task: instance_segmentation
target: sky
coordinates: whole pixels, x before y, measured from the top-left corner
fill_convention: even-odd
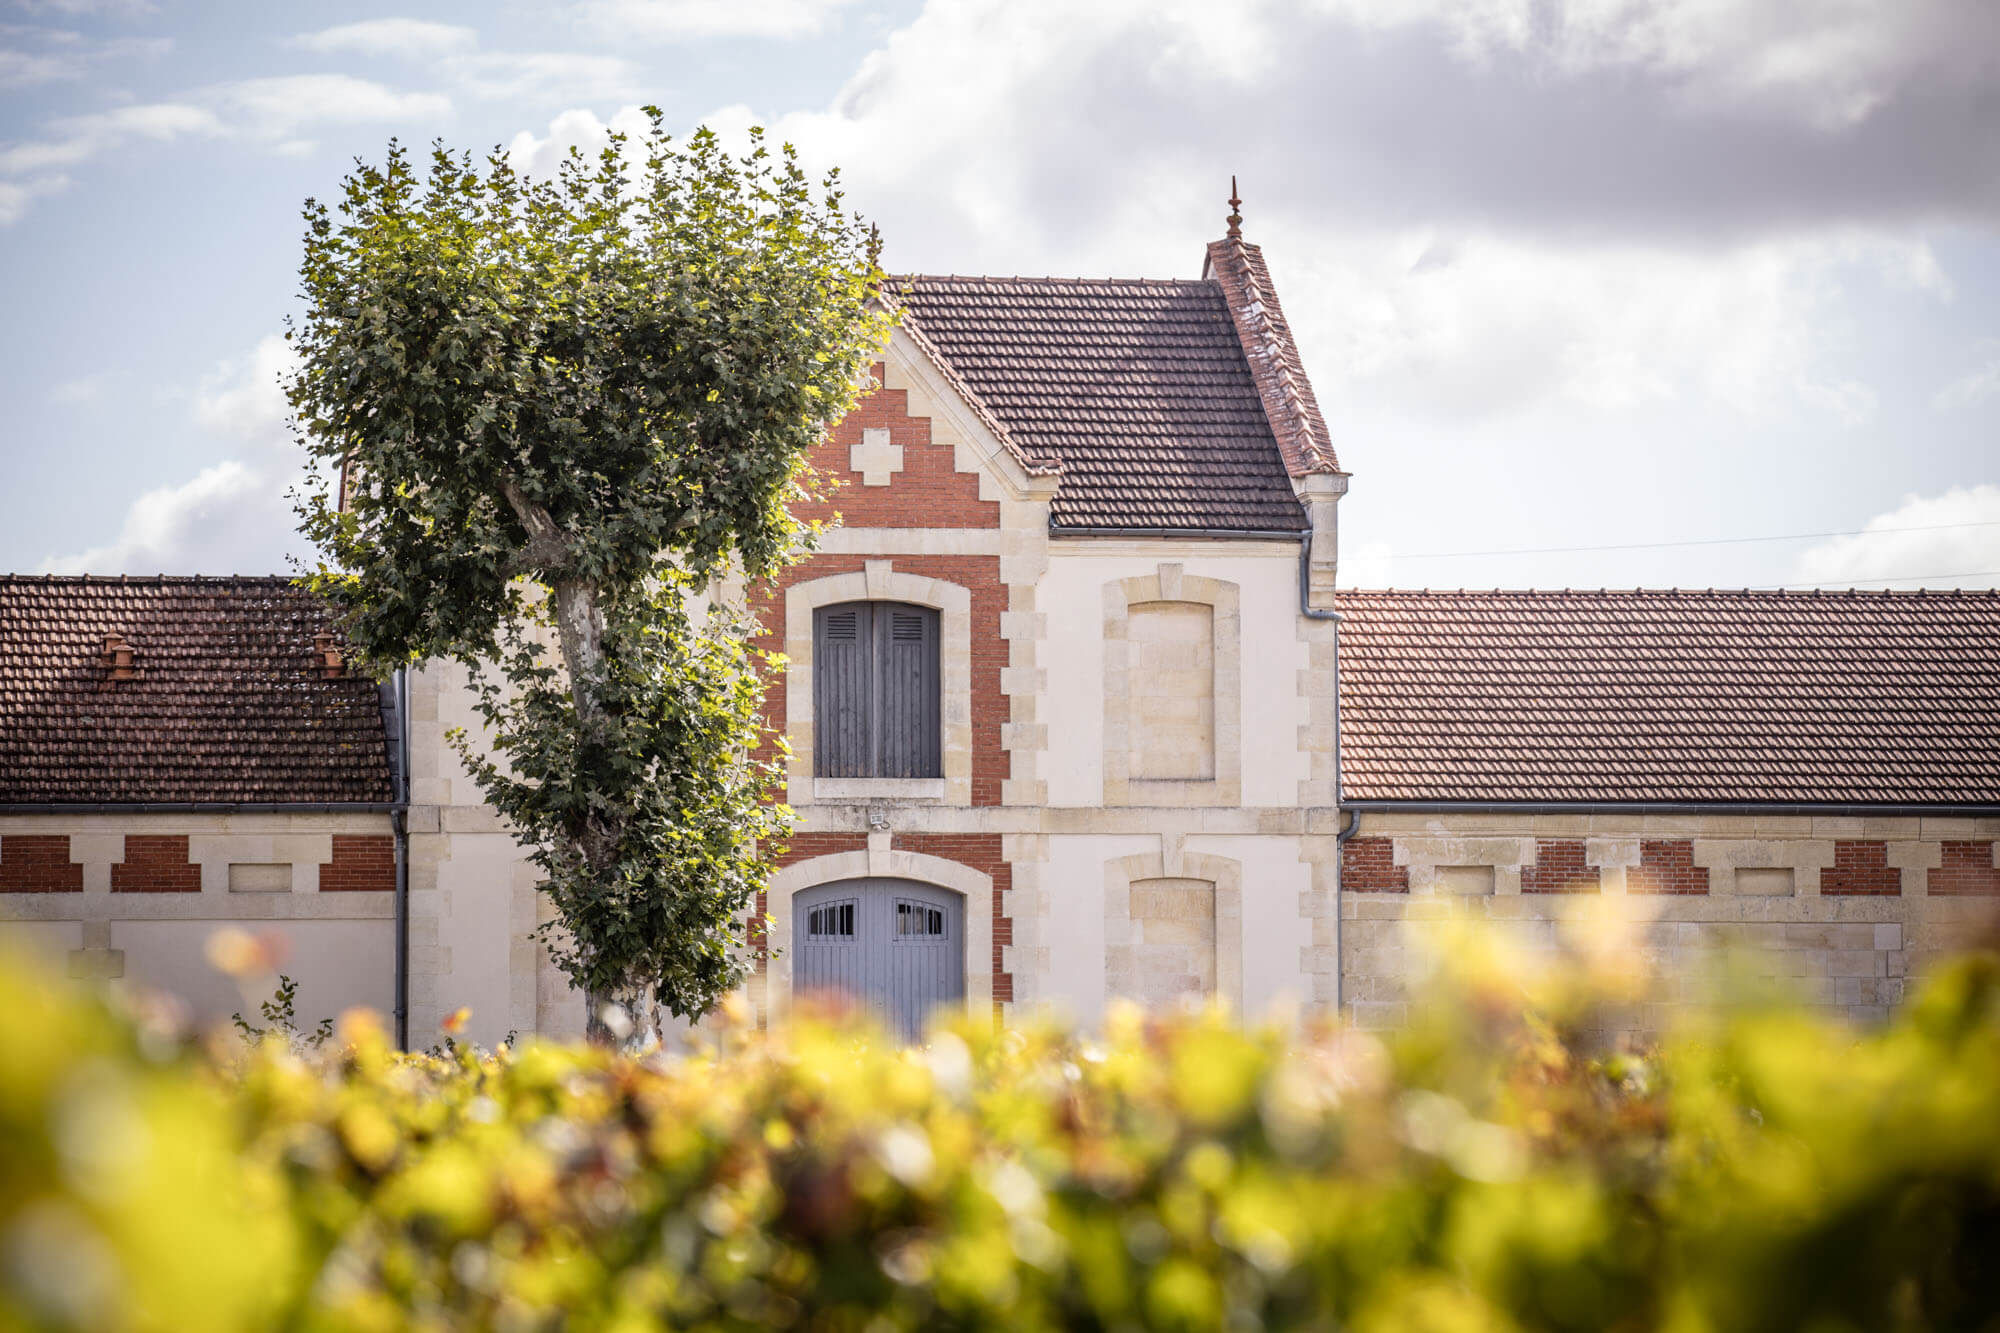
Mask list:
[[[1977,0],[563,0],[427,6],[0,0],[0,571],[283,573],[303,550],[285,494],[300,472],[280,393],[306,198],[332,195],[355,158],[379,161],[390,139],[505,152],[532,171],[659,106],[671,126],[769,127],[816,167],[840,166],[854,207],[881,225],[891,271],[1193,278],[1239,179],[1247,237],[1262,245],[1352,486],[1341,508],[1341,583],[1369,587],[2000,587],[2000,5]]]

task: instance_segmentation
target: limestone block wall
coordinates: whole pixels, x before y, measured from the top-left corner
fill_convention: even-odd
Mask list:
[[[1879,1020],[1904,998],[1909,980],[1941,953],[1978,941],[2000,921],[2000,819],[1465,814],[1433,815],[1369,812],[1339,858],[1339,920],[1316,924],[1306,963],[1317,1005],[1341,1004],[1365,1024],[1393,1024],[1407,1016],[1412,981],[1449,924],[1473,920],[1501,932],[1532,957],[1555,953],[1564,916],[1592,897],[1630,916],[1639,954],[1664,980],[1644,1023],[1657,1027],[1669,1007],[1698,998],[1718,951],[1734,947],[1749,973],[1858,1020]]]
[[[106,814],[0,816],[0,947],[22,951],[73,977],[118,981],[176,995],[198,1022],[223,1021],[269,997],[271,982],[245,987],[211,967],[205,953],[210,936],[228,926],[282,938],[282,970],[299,982],[296,1009],[303,1026],[360,1005],[388,1015],[394,1007],[394,849],[390,818],[384,814]]]

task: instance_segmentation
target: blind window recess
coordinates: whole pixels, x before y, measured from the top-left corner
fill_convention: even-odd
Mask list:
[[[821,904],[810,909],[807,915],[807,937],[820,940],[851,939],[855,937],[856,900]]]
[[[945,914],[942,909],[928,904],[898,899],[895,904],[896,910],[895,932],[898,939],[942,939],[946,936]]]

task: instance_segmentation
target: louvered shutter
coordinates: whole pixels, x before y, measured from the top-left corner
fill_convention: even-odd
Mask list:
[[[815,613],[814,679],[814,772],[818,777],[864,777],[873,775],[873,691],[870,667],[872,645],[871,608],[867,603],[849,603],[820,609]]]
[[[876,604],[874,620],[875,656],[876,775],[895,778],[929,778],[942,776],[940,737],[939,616],[934,609],[893,604]]]

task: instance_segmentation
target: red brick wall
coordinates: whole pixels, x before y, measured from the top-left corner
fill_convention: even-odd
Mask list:
[[[1011,757],[1002,746],[1002,729],[1012,705],[1001,689],[1001,672],[1007,663],[1008,643],[1001,637],[1000,617],[1006,606],[1006,589],[1000,582],[998,557],[892,556],[895,571],[955,583],[970,590],[970,643],[973,734],[971,797],[973,806],[999,805],[1002,784],[1010,775]],[[821,554],[781,572],[775,587],[756,602],[765,631],[757,639],[757,646],[770,652],[783,650],[783,589],[798,583],[864,569],[868,555]],[[785,691],[775,678],[766,689],[764,716],[772,730],[781,735],[787,724]]]
[[[1949,841],[1942,843],[1942,864],[1928,871],[1928,893],[1938,896],[1985,894],[2000,894],[2000,870],[1994,867],[1994,842]]]
[[[1600,891],[1600,870],[1585,863],[1585,844],[1580,840],[1537,839],[1537,863],[1521,868],[1521,890],[1524,894],[1541,893],[1587,893]]]
[[[1695,866],[1692,859],[1692,842],[1688,840],[1669,841],[1641,840],[1641,865],[1627,870],[1627,890],[1632,893],[1680,895],[1703,895],[1709,893],[1709,871]]]
[[[1013,997],[1013,979],[1011,973],[1003,971],[1003,948],[1012,942],[1012,919],[1004,913],[1004,895],[1011,890],[1011,864],[1002,858],[1000,834],[896,834],[891,842],[893,848],[953,861],[973,868],[991,877],[993,883],[992,904],[992,956],[993,992],[996,1003],[1012,1001]]]
[[[124,842],[124,860],[111,866],[110,879],[112,892],[200,892],[200,868],[188,861],[189,841],[188,835],[126,835]]]
[[[1899,895],[1901,890],[1901,871],[1887,865],[1885,841],[1840,841],[1835,844],[1835,865],[1821,870],[1821,895]]]
[[[1408,893],[1408,868],[1393,865],[1393,840],[1389,838],[1366,838],[1356,837],[1343,844],[1341,852],[1340,887],[1344,891],[1369,892]]]
[[[999,502],[979,499],[979,474],[956,471],[954,448],[947,444],[933,444],[930,419],[909,417],[907,392],[878,389],[870,394],[809,453],[816,470],[843,483],[833,490],[829,501],[798,507],[800,517],[825,519],[838,512],[845,527],[995,528],[999,524]],[[850,470],[850,449],[862,441],[862,431],[871,428],[888,428],[891,443],[903,447],[902,468],[886,487],[865,487],[861,473]],[[884,370],[879,362],[873,371],[879,384]]]
[[[1013,1000],[1013,977],[1002,969],[1003,949],[1012,943],[1012,919],[1005,914],[1004,895],[1011,891],[1011,864],[1002,857],[1000,834],[897,834],[892,837],[891,848],[949,860],[975,869],[992,878],[992,966],[995,1003]],[[785,850],[774,862],[780,867],[819,857],[864,850],[867,844],[866,835],[842,833],[805,833],[792,835]],[[769,909],[761,896],[757,907],[760,915]],[[978,905],[968,903],[969,912]]]
[[[83,866],[70,863],[70,841],[68,835],[0,835],[0,893],[81,892],[83,887]]]
[[[336,835],[332,837],[332,860],[319,866],[319,888],[321,892],[367,891],[395,891],[394,838],[390,835]]]

